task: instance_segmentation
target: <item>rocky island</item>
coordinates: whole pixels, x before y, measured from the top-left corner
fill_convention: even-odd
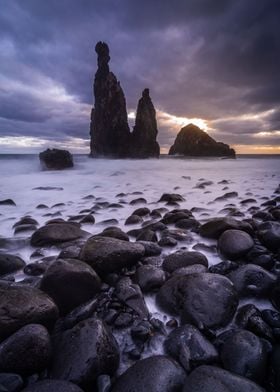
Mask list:
[[[219,142],[217,142],[204,131],[199,128],[193,124],[189,124],[186,126],[184,126],[178,134],[173,145],[171,147],[169,151],[169,155],[197,156],[204,157],[228,157],[235,158],[235,151],[226,144]]]

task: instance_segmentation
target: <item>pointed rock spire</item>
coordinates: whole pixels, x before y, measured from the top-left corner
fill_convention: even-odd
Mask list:
[[[142,96],[139,101],[137,109],[135,125],[132,134],[132,144],[131,148],[132,156],[138,158],[142,158],[159,157],[160,149],[159,145],[156,140],[158,132],[157,128],[156,113],[155,109],[149,94],[149,89],[147,88],[143,90]]]

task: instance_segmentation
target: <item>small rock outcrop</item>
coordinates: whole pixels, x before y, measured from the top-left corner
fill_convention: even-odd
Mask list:
[[[70,152],[66,150],[54,149],[48,149],[38,155],[43,169],[52,170],[61,170],[69,168],[71,168],[74,166],[73,162],[73,158]]]
[[[149,89],[145,88],[143,91],[142,96],[139,101],[137,109],[135,125],[132,134],[132,140],[131,153],[132,157],[137,158],[150,158],[154,157],[158,158],[160,153],[160,148],[158,143],[156,140],[158,132],[157,128],[156,113],[155,109],[149,94]]]
[[[178,134],[173,145],[171,147],[169,151],[169,155],[199,156],[220,157],[226,157],[235,158],[235,151],[226,144],[219,142],[217,142],[205,132],[198,127],[192,124],[188,124],[188,125],[182,128]]]
[[[119,82],[114,74],[110,72],[109,65],[110,58],[108,44],[99,41],[96,45],[95,50],[98,56],[98,67],[94,81],[94,90],[95,106],[91,114],[91,126],[90,130],[91,140],[91,157],[101,157],[124,158],[129,155],[130,143],[130,139],[131,135],[129,130],[125,96]]]

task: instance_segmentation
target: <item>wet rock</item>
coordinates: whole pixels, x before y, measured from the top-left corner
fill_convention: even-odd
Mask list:
[[[24,216],[26,217],[23,217],[13,225],[13,229],[14,228],[18,226],[25,225],[38,225],[38,222],[34,219],[29,216]]]
[[[260,383],[263,382],[266,375],[267,367],[267,351],[261,339],[249,331],[238,331],[225,341],[221,351],[221,358],[224,368],[234,373],[245,377]]]
[[[185,200],[180,194],[176,194],[164,193],[159,200],[159,202],[180,202]]]
[[[156,233],[154,231],[147,229],[143,229],[145,230],[141,230],[141,232],[137,235],[136,240],[137,241],[154,242],[156,243],[158,239]]]
[[[141,207],[137,209],[132,213],[132,215],[136,215],[140,217],[146,216],[146,215],[150,214],[150,209],[146,207]]]
[[[219,238],[218,243],[218,247],[221,254],[231,260],[235,260],[240,258],[248,253],[254,246],[254,242],[251,236],[247,233],[243,231],[231,229],[232,230],[226,230]]]
[[[184,387],[183,392],[241,392],[266,392],[260,386],[244,377],[239,376],[226,370],[217,367],[204,365],[197,368],[189,375],[187,379]]]
[[[128,235],[119,228],[117,227],[112,226],[112,227],[105,228],[103,232],[97,236],[99,236],[113,238],[114,238],[125,241],[129,241],[129,239]]]
[[[0,373],[0,390],[2,390],[4,392],[18,392],[22,390],[23,386],[23,380],[18,374],[8,373]]]
[[[94,157],[103,156],[119,158],[123,158],[129,156],[130,142],[131,137],[128,122],[125,97],[122,89],[114,74],[110,72],[109,65],[110,58],[108,45],[103,42],[98,42],[95,48],[98,58],[98,67],[94,81],[94,87],[95,107],[92,109],[90,130],[91,138],[91,155]]]
[[[261,312],[261,313],[264,320],[266,322],[272,327],[276,328],[280,328],[280,312],[270,309],[266,309]]]
[[[274,252],[278,251],[280,248],[280,223],[276,222],[265,222],[259,226],[258,236],[259,236],[261,242],[270,250]]]
[[[3,275],[11,273],[21,269],[25,267],[25,263],[20,257],[5,253],[0,253],[0,275]]]
[[[272,256],[270,252],[268,252],[266,248],[260,245],[255,245],[248,253],[245,258],[250,262],[257,265],[269,270],[273,267],[274,263],[273,257]]]
[[[237,294],[230,280],[225,277],[219,275],[206,273],[181,276],[175,276],[168,280],[160,289],[156,298],[159,305],[167,312],[173,315],[181,314],[182,320],[187,323],[191,323],[200,329],[207,328],[214,328],[227,325],[234,315],[238,302]]]
[[[35,276],[39,276],[43,274],[44,274],[48,267],[48,264],[46,263],[31,263],[27,265],[26,265],[23,271],[26,275]]]
[[[272,290],[270,294],[270,300],[273,305],[276,309],[280,311],[280,286],[279,281]]]
[[[136,119],[134,128],[132,133],[131,148],[131,153],[132,157],[137,158],[158,158],[160,153],[160,149],[159,145],[156,140],[158,132],[157,128],[156,113],[155,109],[149,94],[149,89],[145,88],[143,91],[142,96],[139,101],[136,114]]]
[[[0,205],[12,206],[16,206],[16,203],[11,199],[6,199],[4,200],[0,200]]]
[[[47,380],[39,381],[26,387],[22,392],[83,392],[81,388],[80,388],[76,385],[70,382],[58,380],[49,380],[45,379]]]
[[[270,367],[271,377],[272,381],[275,388],[275,391],[279,391],[280,389],[280,345],[275,345],[271,357],[271,369]]]
[[[228,192],[223,195],[219,197],[215,198],[214,202],[215,201],[223,201],[227,200],[231,198],[237,197],[238,195],[238,193],[236,192]]]
[[[137,263],[144,255],[145,251],[144,246],[138,243],[132,243],[112,238],[100,237],[90,237],[81,250],[80,258],[91,266],[96,272],[102,276],[111,272],[120,271],[124,267],[130,267]]]
[[[201,264],[196,264],[186,267],[179,268],[174,271],[173,270],[172,276],[185,275],[189,275],[193,274],[202,273],[208,272],[208,271],[207,267]]]
[[[128,217],[125,222],[125,225],[128,225],[139,224],[143,222],[143,218],[142,220],[141,216],[136,215],[132,215]]]
[[[172,331],[169,335],[164,343],[164,345],[166,352],[177,360],[188,372],[192,369],[203,364],[209,364],[213,363],[217,361],[219,356],[217,351],[215,347],[206,339],[198,329],[191,325],[187,324]]]
[[[101,320],[93,318],[77,323],[73,328],[64,331],[56,336],[55,340],[53,358],[50,373],[51,378],[69,381],[86,388],[92,387],[93,383],[100,374],[106,374],[113,375],[117,369],[119,364],[119,351],[117,343],[112,334]]]
[[[206,257],[202,253],[193,251],[188,251],[180,250],[168,255],[164,258],[162,266],[164,270],[169,272],[171,273],[177,269],[179,268],[186,267],[197,264],[201,264],[207,267],[208,267],[208,261]]]
[[[141,197],[142,198],[138,198],[131,200],[129,204],[131,205],[146,204],[147,202],[147,200],[145,198]]]
[[[115,319],[114,317],[114,326],[117,328],[125,328],[132,324],[133,320],[133,316],[131,314],[127,313],[119,313]]]
[[[133,284],[131,280],[127,277],[119,280],[116,286],[115,294],[118,298],[121,301],[136,312],[139,316],[143,318],[148,317],[149,313],[148,309],[145,302],[143,295],[140,288],[137,284]]]
[[[1,371],[15,373],[22,375],[29,375],[40,372],[48,366],[51,354],[51,344],[48,332],[42,325],[36,324],[30,324],[23,327],[16,332],[0,344],[0,367]]]
[[[175,247],[177,244],[177,240],[171,236],[169,235],[164,235],[158,242],[159,245],[163,247]]]
[[[28,324],[37,323],[46,326],[47,328],[52,326],[58,317],[58,310],[51,298],[41,291],[33,287],[13,285],[6,285],[0,284],[0,340],[3,340],[22,327]]]
[[[157,392],[163,392],[180,391],[185,381],[185,373],[178,363],[166,356],[153,356],[137,362],[118,378],[111,390],[113,392],[146,392],[150,391]]]
[[[14,234],[24,233],[34,231],[37,229],[37,225],[30,224],[26,224],[24,225],[20,225],[16,227],[15,226]]]
[[[81,230],[77,225],[70,223],[53,223],[42,227],[37,230],[33,234],[31,238],[31,246],[37,246],[52,245],[69,241],[72,241],[81,238],[83,238],[89,234],[85,231]]]
[[[85,224],[94,224],[95,222],[95,217],[91,214],[89,214],[85,216],[80,220],[80,223]]]
[[[239,221],[233,218],[229,217],[226,217],[222,218],[214,218],[210,220],[201,226],[199,231],[201,236],[208,238],[218,239],[224,231],[232,229],[238,230],[242,230],[252,235],[253,231],[253,230],[250,224],[246,222]]]
[[[140,244],[144,246],[145,250],[145,255],[143,256],[147,257],[160,255],[162,251],[162,248],[157,244],[153,242],[147,241],[138,241]]]
[[[38,155],[43,169],[56,170],[60,170],[68,168],[72,168],[74,166],[73,162],[73,158],[69,151],[65,150],[53,149],[48,149]]]
[[[232,271],[236,270],[239,266],[237,263],[229,260],[227,260],[211,266],[210,265],[209,272],[224,275],[226,275]]]
[[[40,289],[48,294],[52,298],[59,308],[61,314],[65,314],[94,297],[94,295],[100,291],[101,285],[101,281],[93,269],[87,264],[79,260],[65,259],[59,259],[51,264],[45,273],[41,281]]]
[[[179,221],[182,220],[186,220],[190,218],[192,214],[188,211],[176,211],[175,209],[175,212],[167,212],[162,219],[162,222],[165,224],[174,224]]]
[[[184,229],[194,230],[196,231],[200,227],[200,223],[195,219],[193,218],[189,218],[187,219],[182,219],[178,220],[175,224],[175,228],[176,227]]]
[[[233,282],[235,288],[240,296],[249,296],[258,297],[267,295],[271,290],[274,284],[276,283],[277,277],[259,266],[252,264],[246,264],[233,271],[228,274],[228,278]]]
[[[136,272],[136,280],[140,287],[142,291],[147,292],[157,289],[162,286],[165,281],[165,274],[163,270],[157,267],[150,265],[144,265],[140,267],[139,267]]]

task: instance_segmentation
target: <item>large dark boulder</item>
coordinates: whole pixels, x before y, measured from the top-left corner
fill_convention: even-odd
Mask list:
[[[258,234],[261,241],[268,249],[275,252],[279,251],[280,247],[280,223],[271,221],[272,222],[265,222],[260,225],[258,229]]]
[[[25,388],[22,392],[83,392],[81,388],[80,388],[76,385],[70,382],[58,380],[52,380],[44,379],[46,380],[36,382],[36,383],[32,384]]]
[[[184,384],[185,378],[185,373],[178,363],[166,356],[153,356],[137,362],[118,378],[110,392],[180,392]]]
[[[104,156],[118,158],[123,158],[129,156],[130,144],[131,137],[128,122],[125,96],[119,82],[109,68],[109,64],[110,58],[108,45],[103,42],[98,42],[95,48],[98,58],[97,60],[98,66],[94,81],[94,90],[95,106],[91,114],[91,124],[90,128],[91,142],[91,156],[96,157]]]
[[[265,392],[265,390],[253,382],[244,377],[239,376],[228,371],[214,366],[208,366],[204,365],[197,368],[189,375],[187,379],[184,387],[183,392],[251,392]]]
[[[249,223],[240,221],[235,219],[231,217],[223,217],[221,218],[214,218],[205,223],[200,226],[200,235],[204,237],[209,238],[218,239],[223,232],[231,229],[242,230],[249,233],[249,234],[253,233],[253,229]]]
[[[21,269],[25,267],[25,263],[20,257],[13,255],[5,253],[0,253],[0,275],[3,275],[11,273]]]
[[[203,364],[209,364],[213,363],[217,361],[219,356],[217,351],[213,344],[208,341],[199,330],[190,324],[187,324],[177,328],[171,332],[164,343],[164,347],[168,354],[175,358],[188,372],[195,367],[199,366]]]
[[[87,236],[88,234],[87,232],[80,229],[76,224],[72,223],[68,223],[53,223],[43,226],[34,232],[31,238],[31,245],[36,246],[53,245],[61,243],[75,240]]]
[[[171,147],[169,151],[169,155],[201,156],[209,156],[228,157],[235,158],[235,151],[226,144],[219,142],[217,142],[212,138],[205,132],[198,127],[192,124],[188,124],[188,125],[182,128],[178,134],[173,145]]]
[[[81,250],[80,259],[91,265],[96,272],[102,276],[112,272],[119,271],[124,267],[130,267],[137,263],[145,254],[145,250],[144,246],[138,243],[133,243],[113,238],[109,238],[100,236],[94,236],[89,238]]]
[[[70,152],[66,150],[54,149],[48,149],[38,155],[42,166],[44,169],[55,170],[60,170],[64,169],[71,168],[74,166],[73,162],[73,158]]]
[[[100,290],[101,282],[94,270],[87,264],[81,261],[73,259],[58,259],[49,266],[41,281],[40,289],[48,294],[52,298],[59,308],[61,314],[65,314],[67,313],[76,307],[88,301]]]
[[[219,237],[218,244],[218,248],[222,255],[231,260],[236,260],[247,254],[254,246],[254,242],[251,236],[247,233],[243,231],[231,229],[232,230],[227,230]]]
[[[0,372],[11,372],[23,375],[30,375],[44,370],[48,365],[51,354],[51,344],[48,332],[44,326],[37,324],[30,324],[23,327],[16,332],[0,344]]]
[[[207,328],[218,328],[227,325],[231,320],[236,310],[238,302],[237,294],[231,281],[227,278],[218,274],[204,273],[195,274],[180,276],[175,276],[168,280],[160,289],[157,295],[157,302],[165,311],[171,314],[181,314],[183,322],[192,324],[196,326],[200,329]]]
[[[55,321],[58,317],[58,310],[55,304],[51,298],[40,290],[35,288],[26,286],[8,285],[0,284],[0,340],[3,340],[15,332],[22,327],[28,324],[35,323],[41,324],[47,327],[52,327]]]
[[[116,341],[112,334],[100,319],[90,318],[77,324],[73,327],[58,334],[54,340],[54,350],[52,363],[50,369],[50,374],[51,378],[64,380],[73,382],[85,388],[92,387],[92,385],[99,375],[104,374],[113,375],[117,369],[119,364],[119,349]]]
[[[158,131],[157,129],[156,112],[153,104],[149,94],[149,89],[145,88],[143,92],[138,104],[136,116],[136,120],[134,128],[132,134],[132,140],[131,153],[132,157],[137,158],[151,158],[153,157],[158,158],[160,153],[160,149],[159,145],[156,140],[157,135]]]
[[[206,256],[199,252],[194,251],[190,251],[180,250],[168,255],[164,258],[164,260],[162,266],[164,270],[169,272],[171,273],[177,269],[184,267],[187,267],[198,264],[205,265],[203,266],[208,267],[208,261],[206,257]]]
[[[257,382],[263,382],[266,375],[268,354],[265,345],[262,340],[251,332],[245,330],[241,330],[231,335],[225,342],[221,350],[221,360],[225,369],[237,374],[253,380]]]

